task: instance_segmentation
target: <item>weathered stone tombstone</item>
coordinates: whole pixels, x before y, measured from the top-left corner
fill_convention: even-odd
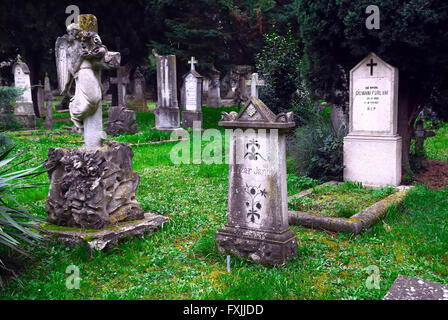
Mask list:
[[[109,79],[111,84],[116,84],[117,86],[117,93],[118,101],[117,106],[120,107],[126,107],[126,87],[129,82],[129,74],[127,68],[124,66],[120,66],[118,70],[117,71],[117,76]]]
[[[126,97],[126,87],[129,82],[128,72],[126,67],[121,66],[117,71],[117,77],[109,79],[111,83],[116,85],[118,106],[111,106],[108,111],[108,119],[105,125],[105,130],[108,135],[115,136],[124,133],[138,133],[138,126],[136,122],[136,115],[135,111],[127,108]]]
[[[46,112],[44,104],[44,89],[42,83],[41,85],[41,81],[40,80],[38,84],[36,87],[36,92],[37,104],[39,113],[39,117],[42,118],[46,116]]]
[[[415,146],[415,158],[416,166],[418,167],[422,167],[423,165],[423,159],[425,158],[424,143],[425,140],[430,137],[434,137],[436,135],[435,131],[427,130],[424,127],[424,123],[422,119],[419,119],[416,123],[414,134]]]
[[[138,67],[134,73],[134,94],[131,108],[135,111],[140,112],[149,112],[147,105],[146,97],[145,93],[146,89],[146,85],[144,76],[141,72],[139,67]]]
[[[289,229],[288,218],[286,170],[286,148],[285,133],[295,126],[292,112],[286,114],[282,113],[276,116],[257,97],[252,97],[238,115],[235,111],[228,114],[224,112],[219,125],[232,130],[230,146],[229,187],[227,221],[226,226],[218,230],[215,236],[217,245],[220,252],[229,252],[235,255],[250,259],[257,263],[276,264],[281,264],[288,258],[296,255],[297,247],[297,240],[295,234]]]
[[[350,104],[349,133],[344,139],[344,180],[361,182],[366,185],[376,186],[385,185],[392,185],[397,186],[401,183],[402,151],[402,139],[397,133],[398,72],[396,68],[386,63],[373,53],[371,53],[350,71]]]
[[[182,113],[182,123],[183,127],[188,128],[193,128],[193,123],[196,122],[201,125],[196,125],[195,127],[202,128],[202,82],[203,78],[195,69],[194,64],[198,62],[192,57],[190,61],[191,67],[190,71],[185,75],[184,80],[184,99],[185,103],[184,110]]]
[[[121,237],[140,235],[147,231],[153,231],[167,221],[166,217],[144,212],[134,196],[140,180],[138,173],[132,170],[133,151],[127,144],[110,141],[103,145],[105,135],[102,129],[102,112],[101,108],[102,90],[100,81],[102,69],[117,69],[120,64],[120,54],[116,52],[109,52],[102,43],[97,33],[98,28],[95,15],[79,15],[79,24],[72,24],[67,27],[67,34],[56,40],[56,55],[60,54],[61,49],[67,51],[66,65],[58,65],[58,81],[65,92],[69,92],[72,82],[76,80],[76,92],[70,103],[70,112],[73,123],[84,133],[85,144],[80,148],[72,150],[65,148],[50,148],[44,165],[48,172],[50,185],[46,208],[49,223],[67,227],[64,231],[43,226],[46,233],[57,236],[67,245],[78,245],[85,242],[90,248],[103,249],[113,244]],[[95,229],[88,232],[84,229]],[[80,230],[69,228],[82,228]],[[113,225],[113,229],[107,227]]]
[[[253,73],[251,77],[251,79],[246,81],[246,85],[250,86],[251,90],[251,96],[259,97],[258,90],[258,89],[260,86],[264,86],[265,84],[264,80],[259,79],[258,74],[259,73]]]
[[[44,120],[44,125],[46,129],[51,130],[53,127],[53,97],[50,82],[50,80],[47,73],[46,74],[44,80],[44,97],[46,113],[45,122]]]
[[[202,101],[207,101],[208,97],[209,84],[210,80],[208,78],[204,78],[203,80],[202,87]]]
[[[212,71],[211,78],[208,84],[208,88],[207,97],[206,103],[207,107],[219,107],[223,104],[221,103],[220,88],[220,74],[221,74],[218,70],[214,69]]]
[[[448,287],[441,284],[427,281],[420,279],[404,276],[399,274],[392,286],[387,293],[383,299],[384,300],[448,300]]]
[[[16,100],[14,108],[14,115],[17,122],[24,127],[34,129],[36,126],[36,116],[34,110],[31,92],[30,73],[29,69],[26,63],[22,62],[19,54],[17,59],[12,68],[14,76],[15,87],[24,88],[25,90],[23,94],[19,97]]]
[[[176,61],[176,55],[170,55],[164,56],[156,55],[157,67],[157,84],[158,98],[156,108],[154,112],[156,120],[156,129],[163,131],[168,131],[175,130],[180,128],[180,117],[177,94],[177,84]]]

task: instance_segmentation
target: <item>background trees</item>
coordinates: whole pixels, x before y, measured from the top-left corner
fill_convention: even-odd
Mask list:
[[[383,59],[399,69],[399,117],[398,130],[403,139],[403,163],[407,167],[412,127],[419,111],[423,106],[431,101],[431,96],[438,92],[445,92],[448,88],[448,6],[443,1],[433,0],[429,1],[415,0],[382,0],[375,3],[380,9],[380,30],[368,30],[365,26],[366,17],[365,8],[372,3],[366,0],[353,1],[345,0],[334,1],[316,0],[298,0],[296,7],[301,38],[304,46],[304,52],[309,62],[306,78],[314,93],[334,103],[340,104],[344,103],[337,94],[341,87],[341,69],[346,73],[372,50]],[[440,99],[432,105],[442,113],[446,113],[446,99]]]

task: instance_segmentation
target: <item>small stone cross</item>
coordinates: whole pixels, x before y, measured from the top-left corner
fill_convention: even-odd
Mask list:
[[[366,65],[369,67],[370,67],[370,75],[373,76],[373,67],[378,65],[376,64],[378,63],[373,63],[373,59],[371,59],[369,64]]]
[[[251,96],[256,96],[254,97],[258,98],[258,87],[260,86],[264,86],[265,84],[264,80],[259,80],[258,75],[258,73],[253,73],[251,79],[251,80],[246,81],[246,85],[250,85],[251,87]]]
[[[114,78],[110,78],[110,83],[115,84],[117,85],[118,99],[118,106],[122,107],[126,107],[126,86],[129,82],[128,74],[126,68],[127,67],[120,67],[117,71],[117,77]]]
[[[194,71],[195,69],[195,64],[199,62],[198,61],[194,59],[196,58],[192,56],[189,62],[191,65],[191,71]]]

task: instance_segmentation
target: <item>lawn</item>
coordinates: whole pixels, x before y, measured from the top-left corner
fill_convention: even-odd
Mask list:
[[[358,212],[372,205],[397,191],[393,186],[387,186],[380,189],[365,188],[359,183],[353,183],[347,181],[339,185],[325,185],[313,188],[311,194],[293,198],[289,200],[289,210],[299,211],[314,215],[331,216],[336,217],[349,218]]]
[[[165,215],[171,220],[149,238],[126,240],[108,252],[96,252],[91,258],[85,248],[69,249],[57,243],[51,243],[42,248],[30,249],[35,259],[27,261],[26,270],[8,284],[0,293],[0,299],[382,299],[398,274],[417,277],[448,285],[448,190],[433,191],[419,185],[413,188],[400,208],[390,208],[384,220],[373,227],[372,231],[356,237],[346,234],[333,234],[309,230],[299,226],[291,226],[298,239],[298,256],[280,267],[264,267],[232,256],[230,274],[226,270],[226,257],[216,250],[213,234],[226,223],[228,180],[228,164],[190,164],[172,165],[169,154],[174,142],[162,144],[134,144],[133,167],[142,178],[137,193],[137,199],[144,210]],[[77,147],[81,136],[71,133],[28,136],[21,139],[16,135],[10,134],[29,162],[19,167],[41,165],[50,147]],[[49,181],[44,174],[37,179],[43,186],[21,193],[16,197],[34,214],[45,217],[45,204]],[[150,133],[154,125],[154,116],[148,112],[136,116],[142,132],[137,139],[130,135],[119,136],[116,140],[134,143],[158,140],[166,137]],[[317,184],[310,179],[298,177],[288,172],[288,194],[294,194]],[[204,128],[216,128],[222,111],[237,110],[233,108],[204,109]],[[66,289],[66,268],[75,264],[80,270],[80,289]],[[380,277],[379,288],[367,289],[372,270],[377,268]],[[446,141],[441,145],[446,152],[448,148]]]

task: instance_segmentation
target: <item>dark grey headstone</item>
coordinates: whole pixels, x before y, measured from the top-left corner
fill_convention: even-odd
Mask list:
[[[388,292],[383,299],[386,300],[448,300],[448,287],[441,284],[410,277],[399,275]]]

